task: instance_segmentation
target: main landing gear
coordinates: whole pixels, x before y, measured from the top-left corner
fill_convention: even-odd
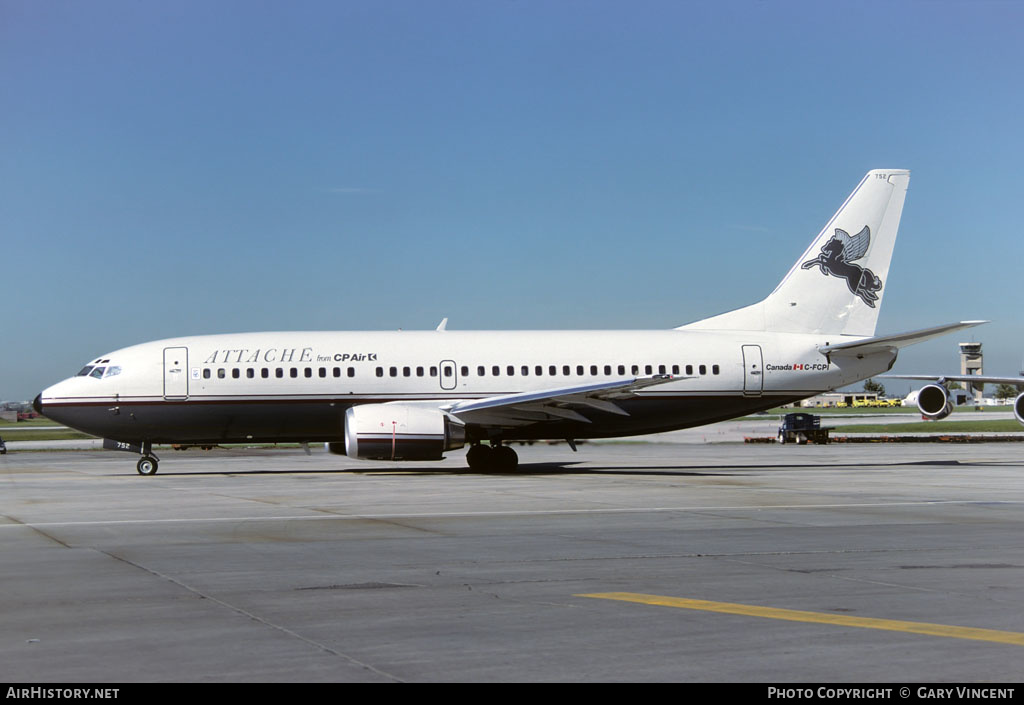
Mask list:
[[[504,472],[516,471],[518,464],[518,455],[511,447],[503,445],[487,446],[479,444],[475,444],[470,447],[466,457],[469,468],[477,471]]]

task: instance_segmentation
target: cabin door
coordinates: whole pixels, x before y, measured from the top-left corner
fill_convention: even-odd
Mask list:
[[[164,349],[164,398],[180,400],[188,398],[188,351],[186,347],[170,347]]]
[[[757,345],[742,345],[742,351],[744,368],[743,389],[744,396],[756,397],[761,396],[763,389],[763,360],[761,347]]]
[[[440,361],[439,368],[439,380],[441,388],[445,390],[454,390],[457,386],[457,368],[455,362],[450,360]]]

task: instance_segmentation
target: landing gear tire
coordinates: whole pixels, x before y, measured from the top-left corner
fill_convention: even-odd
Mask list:
[[[780,432],[778,436],[777,440],[779,444],[785,444],[786,442],[786,438],[784,433]]]
[[[494,451],[494,456],[492,466],[495,470],[502,472],[508,472],[516,470],[518,463],[518,457],[515,451],[511,447],[505,446],[498,446]]]
[[[467,463],[471,469],[481,471],[488,470],[493,463],[493,450],[491,447],[482,445],[473,445],[469,450],[466,457]]]
[[[467,463],[471,469],[482,472],[507,472],[516,470],[518,463],[518,457],[515,451],[507,446],[496,446],[474,445],[469,450],[466,457]]]
[[[156,475],[158,468],[158,463],[157,459],[151,456],[145,456],[139,460],[137,464],[137,472],[141,475]]]

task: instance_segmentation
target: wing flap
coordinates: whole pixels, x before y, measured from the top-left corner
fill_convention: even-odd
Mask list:
[[[504,395],[475,400],[465,400],[443,409],[466,424],[489,426],[514,427],[546,421],[563,420],[591,423],[588,413],[607,413],[629,416],[627,412],[611,400],[628,398],[644,388],[688,378],[669,375],[657,375],[650,377],[618,379],[600,383]]]

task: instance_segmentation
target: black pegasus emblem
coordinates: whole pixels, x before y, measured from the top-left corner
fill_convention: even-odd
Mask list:
[[[866,225],[857,235],[851,236],[842,229],[837,228],[832,238],[822,246],[821,251],[817,258],[804,262],[800,267],[805,270],[819,265],[823,274],[845,279],[850,291],[859,297],[868,306],[874,308],[878,297],[877,293],[882,287],[882,282],[871,270],[852,263],[865,255],[870,243],[870,229]]]

